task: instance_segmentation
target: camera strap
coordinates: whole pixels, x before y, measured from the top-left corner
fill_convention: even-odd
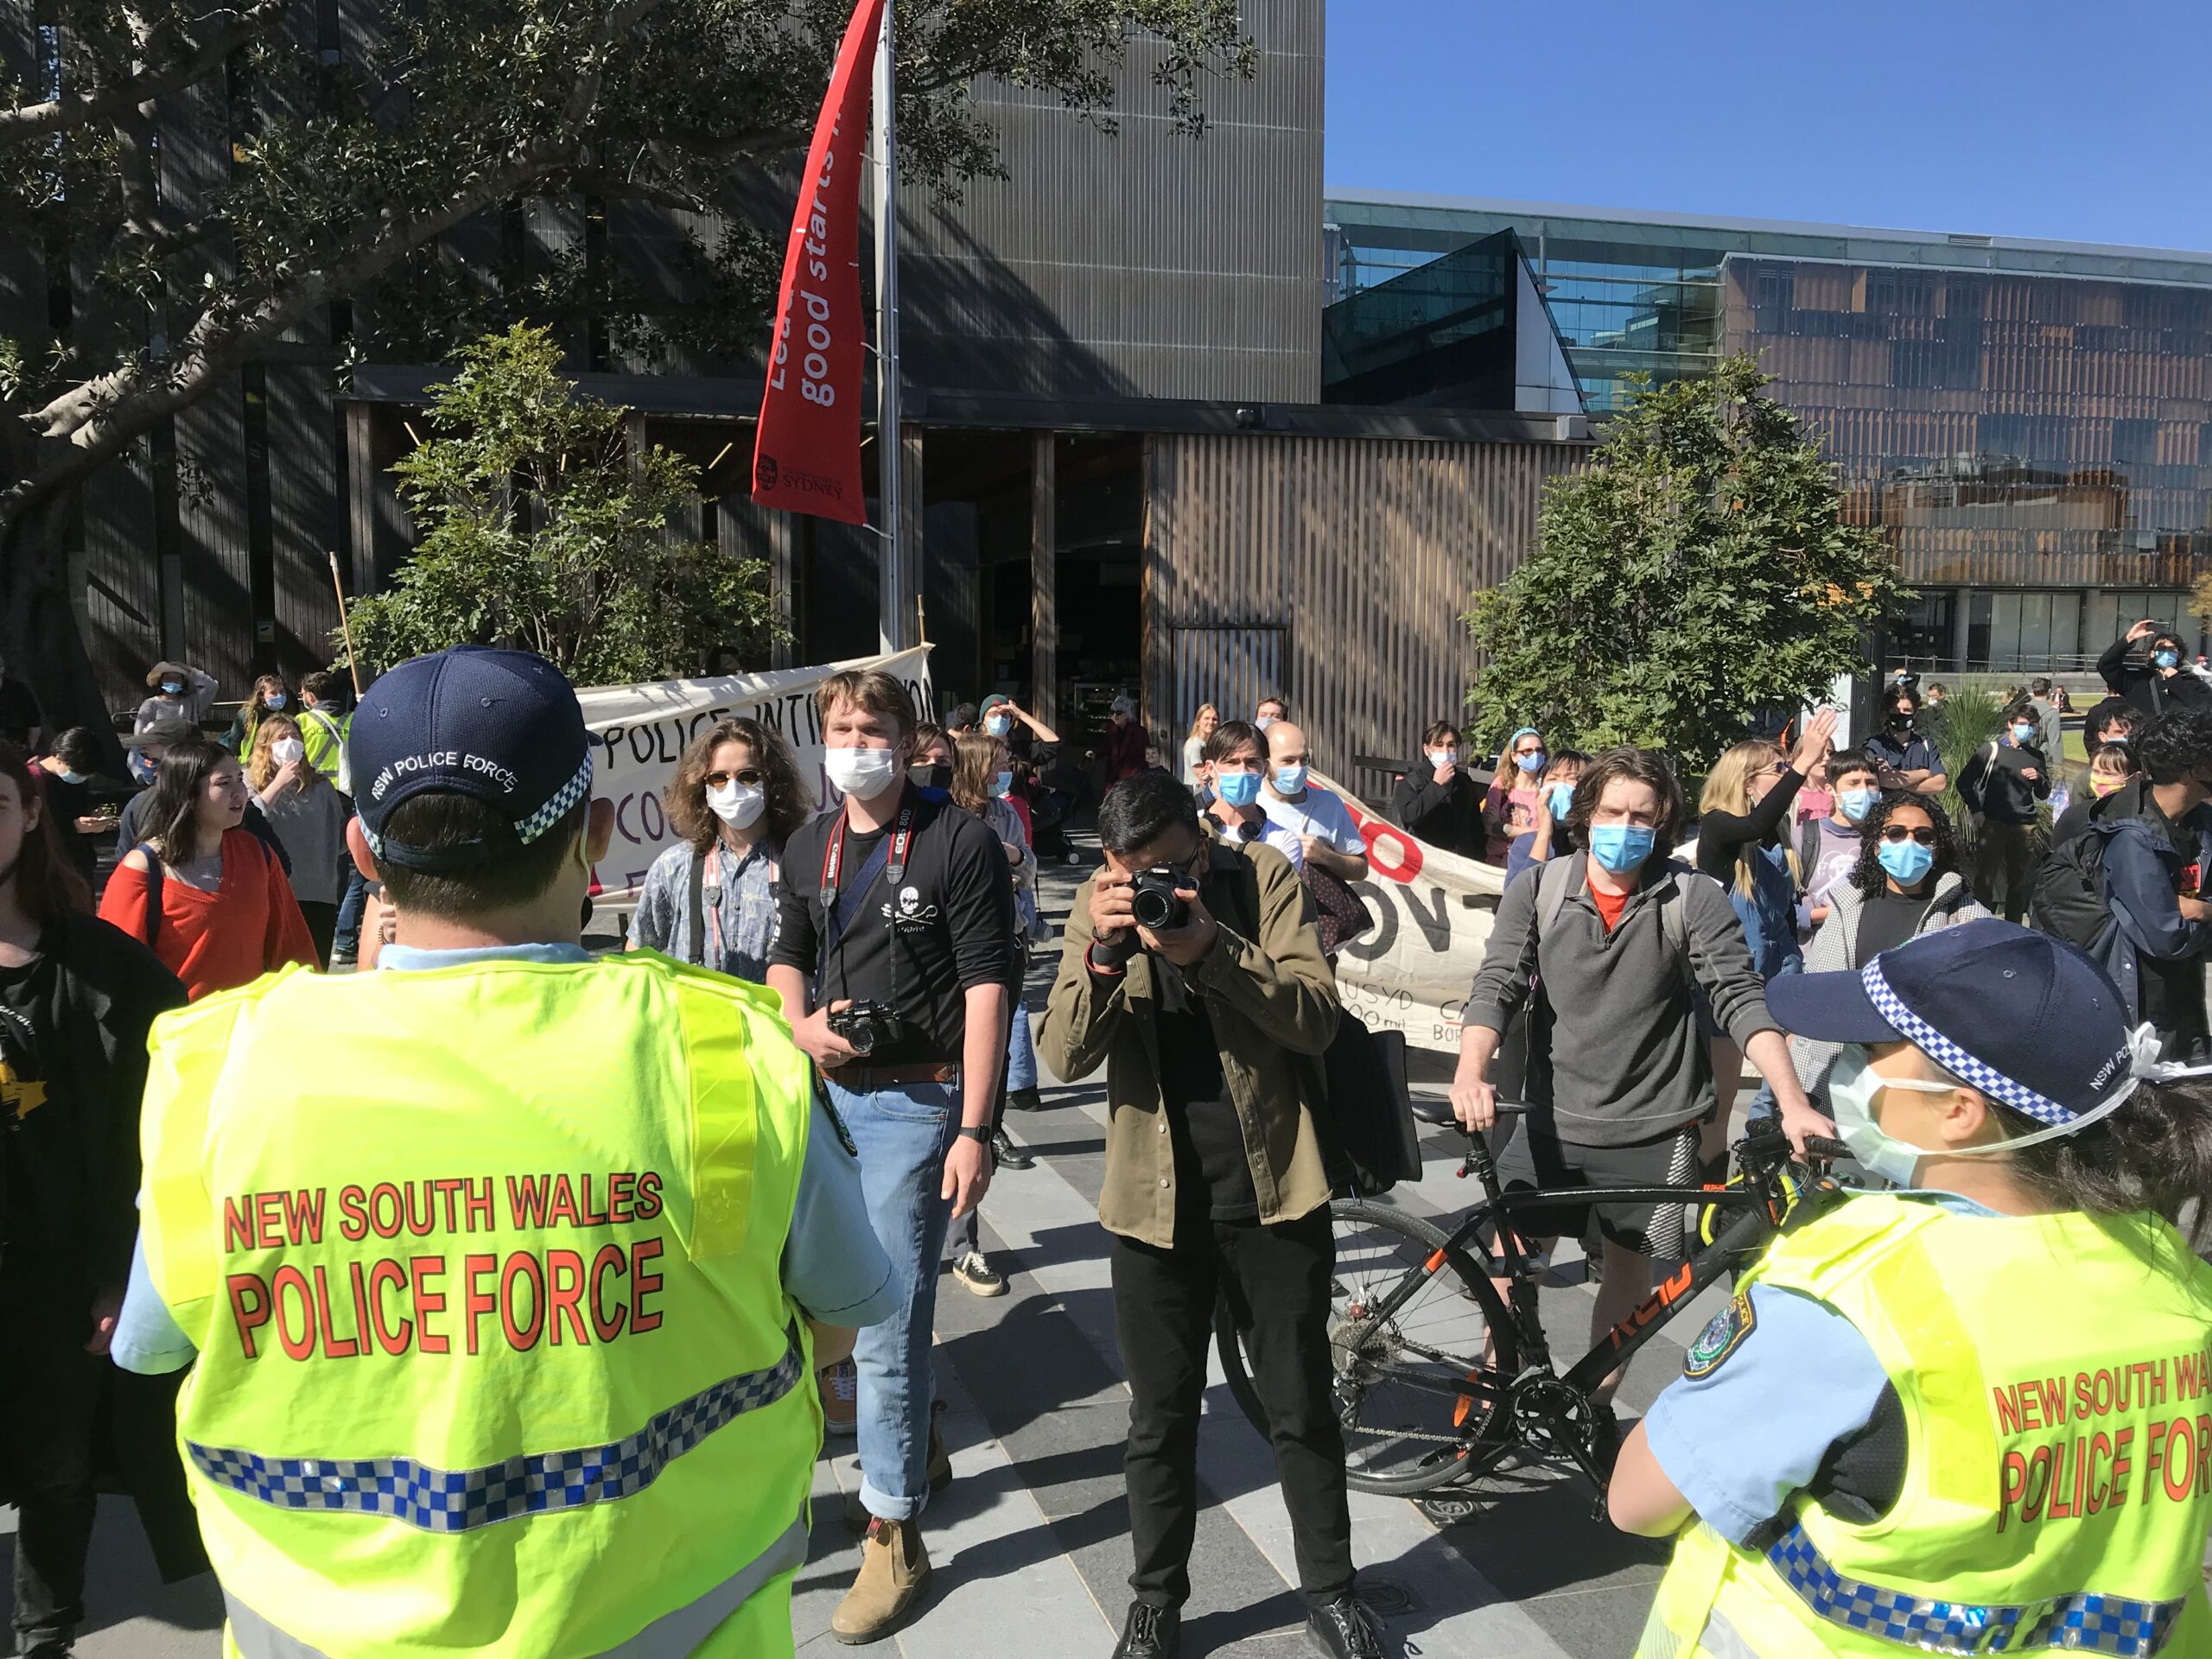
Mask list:
[[[826,1000],[828,968],[831,950],[841,947],[843,938],[880,874],[887,876],[893,890],[904,877],[912,845],[918,802],[911,789],[906,793],[892,834],[881,839],[856,872],[849,887],[840,887],[848,820],[842,809],[825,845],[819,893],[823,910],[821,967],[817,976],[817,999]],[[894,1001],[897,979],[895,923],[887,921],[887,948]]]

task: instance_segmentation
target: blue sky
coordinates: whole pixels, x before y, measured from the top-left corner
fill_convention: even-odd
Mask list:
[[[2212,114],[2204,89],[2212,49],[2212,7],[2199,0],[1866,0],[1848,7],[1790,0],[1328,0],[1326,181],[1341,187],[2212,250]]]

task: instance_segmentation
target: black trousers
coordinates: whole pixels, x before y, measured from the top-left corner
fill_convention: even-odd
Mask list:
[[[1283,1225],[1179,1220],[1177,1247],[1166,1251],[1117,1236],[1110,1256],[1117,1342],[1134,1396],[1125,1467],[1135,1565],[1129,1582],[1137,1599],[1160,1606],[1180,1606],[1189,1596],[1188,1565],[1198,1516],[1197,1438],[1217,1297],[1224,1291],[1244,1340],[1255,1390],[1266,1408],[1278,1473],[1292,1522],[1301,1590],[1317,1605],[1349,1592],[1354,1582],[1342,1433],[1332,1406],[1328,1328],[1334,1244],[1326,1206]]]
[[[10,1285],[0,1287],[0,1319],[6,1324],[6,1361],[0,1364],[0,1487],[14,1491],[18,1505],[13,1616],[18,1652],[65,1649],[82,1618],[86,1562],[94,1517],[93,1446],[101,1372],[111,1362],[86,1353],[81,1346],[91,1334],[88,1296],[79,1306]]]

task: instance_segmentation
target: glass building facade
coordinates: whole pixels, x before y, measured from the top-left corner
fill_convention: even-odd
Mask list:
[[[1997,671],[2081,669],[2138,616],[2183,624],[2189,588],[2212,569],[2212,255],[1734,220],[1687,221],[1507,203],[1332,194],[1325,231],[1335,293],[1354,296],[1456,249],[1511,232],[1530,264],[1591,415],[1619,408],[1637,384],[1701,374],[1724,353],[1752,352],[1837,462],[1848,518],[1888,533],[1906,581],[1922,594],[1906,624],[1885,642],[1887,660]]]

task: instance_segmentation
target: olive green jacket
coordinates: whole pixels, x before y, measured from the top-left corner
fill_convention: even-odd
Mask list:
[[[1220,929],[1214,948],[1185,976],[1191,992],[1203,999],[1221,1052],[1224,1075],[1241,1125],[1262,1223],[1297,1220],[1327,1202],[1331,1189],[1314,1120],[1324,1077],[1319,1058],[1334,1036],[1340,1011],[1333,976],[1321,952],[1303,883],[1285,857],[1264,844],[1239,849],[1215,842],[1199,894]],[[1088,880],[1076,896],[1066,929],[1062,963],[1047,1005],[1038,1046],[1047,1065],[1065,1083],[1083,1078],[1107,1063],[1109,1121],[1100,1217],[1109,1230],[1163,1249],[1173,1245],[1177,1179],[1159,1076],[1156,982],[1149,957],[1134,955],[1117,978],[1093,975],[1086,961],[1092,938]]]

